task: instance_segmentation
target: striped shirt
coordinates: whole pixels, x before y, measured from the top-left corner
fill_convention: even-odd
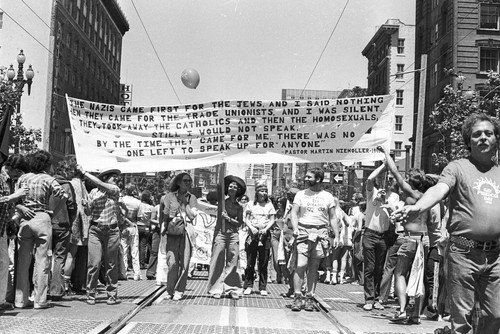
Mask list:
[[[0,172],[0,237],[3,237],[6,229],[7,223],[10,218],[10,213],[12,206],[8,201],[8,196],[12,193],[10,184],[11,180],[9,176],[6,171],[2,168]]]
[[[118,186],[109,184],[106,185],[112,187],[112,189],[106,192],[101,190],[97,188],[92,189],[89,195],[89,206],[91,213],[91,221],[96,223],[100,225],[107,225],[118,224],[118,217],[120,208],[119,201],[120,190]]]
[[[28,193],[25,198],[23,204],[30,209],[37,211],[41,211],[48,210],[50,197],[53,193],[54,195],[61,194],[58,196],[67,195],[61,186],[54,177],[51,176],[44,172],[40,173],[28,173],[19,177],[17,184],[17,188],[20,188],[24,183],[28,188]]]

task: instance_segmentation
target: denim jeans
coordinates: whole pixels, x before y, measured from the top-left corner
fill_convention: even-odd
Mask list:
[[[386,244],[385,233],[381,233],[365,228],[363,239],[364,272],[364,282],[365,302],[374,301],[380,294],[380,286],[382,278],[384,262],[385,262],[387,248]]]
[[[128,266],[128,256],[129,248],[131,254],[133,271],[135,276],[140,276],[139,248],[139,235],[138,231],[137,226],[132,226],[134,227],[129,227],[123,230],[121,236],[121,245],[123,249],[123,264],[126,269]]]
[[[208,292],[211,294],[220,294],[233,291],[241,293],[242,285],[241,275],[237,271],[238,267],[239,247],[239,235],[237,229],[232,232],[229,228],[226,232],[216,231],[215,234],[212,250],[212,256],[210,262],[210,270],[208,280]]]
[[[100,227],[92,225],[89,229],[88,248],[87,286],[87,294],[88,298],[95,299],[97,290],[98,279],[101,266],[101,261],[104,265],[107,297],[117,297],[118,273],[118,257],[120,238],[120,233],[118,228],[111,229],[106,227]]]
[[[161,238],[159,229],[157,228],[155,231],[151,232],[152,238],[150,253],[149,261],[146,273],[146,277],[151,278],[155,278],[156,276],[158,260],[158,256],[160,240]]]
[[[478,299],[482,310],[482,317],[480,322],[477,326],[477,333],[499,333],[500,329],[500,253],[498,249],[487,251],[460,246],[450,241],[448,248],[448,287],[450,295],[450,305],[452,333],[468,333],[472,331],[472,311],[474,308],[475,300]]]
[[[255,268],[256,262],[258,259],[259,285],[259,291],[266,290],[267,284],[268,269],[268,265],[270,254],[270,250],[267,246],[268,242],[268,238],[270,238],[270,234],[268,233],[264,235],[261,241],[261,245],[259,245],[259,238],[253,238],[250,243],[246,242],[247,266],[245,272],[245,277],[244,288],[253,287],[255,276]],[[250,236],[247,238],[251,238]]]
[[[175,292],[184,293],[186,288],[190,261],[192,252],[191,244],[188,237],[187,232],[183,235],[167,235],[166,250],[166,261],[168,270],[167,281],[167,293],[173,296]]]
[[[5,232],[4,235],[0,237],[0,304],[5,303],[6,299],[8,282],[9,270],[9,264],[10,262],[8,250],[8,244],[7,240],[8,238]]]
[[[22,219],[18,235],[19,242],[18,255],[18,259],[16,275],[16,287],[15,306],[21,308],[28,306],[30,285],[29,268],[31,263],[33,251],[35,252],[35,263],[33,276],[34,290],[34,307],[44,307],[47,303],[48,282],[50,269],[48,258],[48,251],[51,244],[52,233],[51,218],[46,212],[37,212],[34,218],[27,220]]]
[[[380,294],[379,299],[384,302],[387,301],[390,293],[392,280],[394,271],[397,263],[398,257],[397,253],[400,247],[404,242],[404,238],[399,237],[391,247],[387,251],[383,272],[380,288]]]
[[[53,258],[52,275],[50,283],[50,296],[63,297],[65,291],[63,271],[69,249],[70,240],[71,236],[70,231],[70,223],[60,223],[52,225],[52,246]]]

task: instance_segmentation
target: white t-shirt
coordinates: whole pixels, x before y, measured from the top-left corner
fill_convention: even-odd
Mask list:
[[[321,227],[325,227],[329,226],[330,222],[329,210],[335,206],[335,201],[333,195],[323,190],[317,192],[307,189],[298,192],[294,199],[294,206],[296,203],[299,207],[298,218],[299,225],[304,225]]]
[[[258,203],[254,204],[254,202],[248,202],[244,212],[245,216],[248,211],[249,215],[250,224],[260,230],[266,227],[268,223],[271,216],[276,214],[276,210],[270,201],[262,205]]]

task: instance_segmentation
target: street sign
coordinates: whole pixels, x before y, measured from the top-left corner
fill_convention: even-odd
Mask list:
[[[344,174],[343,173],[341,174],[332,174],[332,177],[333,183],[343,183],[344,178]]]

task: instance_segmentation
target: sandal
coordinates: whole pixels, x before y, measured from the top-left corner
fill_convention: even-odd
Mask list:
[[[405,311],[401,312],[402,311],[396,311],[396,312],[393,317],[389,319],[391,322],[396,323],[401,323],[407,321],[407,315]]]

